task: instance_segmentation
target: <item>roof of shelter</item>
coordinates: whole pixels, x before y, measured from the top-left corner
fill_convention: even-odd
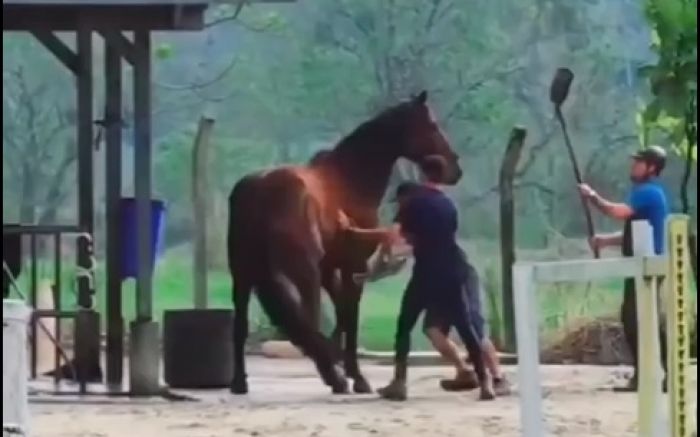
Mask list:
[[[125,30],[198,30],[204,27],[204,12],[209,4],[208,0],[3,0],[3,31],[34,31],[38,30],[61,31],[73,31],[79,27],[93,30],[108,29]]]

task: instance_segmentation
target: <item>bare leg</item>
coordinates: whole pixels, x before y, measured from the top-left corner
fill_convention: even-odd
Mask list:
[[[511,388],[509,383],[501,369],[497,351],[490,338],[485,337],[482,342],[484,360],[486,366],[493,378],[494,384],[494,389],[498,397],[499,396],[508,396],[511,392]]]
[[[478,381],[466,362],[460,356],[458,348],[449,338],[444,329],[437,327],[427,327],[424,332],[430,340],[433,346],[441,355],[444,359],[454,366],[456,373],[455,379],[446,380],[442,380],[440,384],[442,388],[448,391],[471,390],[479,387]]]

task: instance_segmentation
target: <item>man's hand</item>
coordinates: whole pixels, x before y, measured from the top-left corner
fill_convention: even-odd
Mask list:
[[[593,199],[597,197],[598,197],[598,193],[591,187],[587,184],[583,183],[584,184],[579,184],[578,188],[582,196],[587,199]]]
[[[599,251],[605,247],[605,242],[603,237],[599,235],[594,235],[596,236],[591,237],[588,239],[591,249],[595,252]]]
[[[382,243],[387,247],[391,247],[401,242],[402,238],[399,231],[393,227],[388,228],[384,234]]]

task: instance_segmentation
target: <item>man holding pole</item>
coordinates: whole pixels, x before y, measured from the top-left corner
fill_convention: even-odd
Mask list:
[[[667,155],[664,149],[658,146],[652,146],[633,154],[630,177],[633,185],[627,201],[623,203],[615,203],[604,198],[586,184],[579,185],[580,192],[586,199],[604,214],[614,219],[624,222],[624,232],[607,235],[597,235],[589,241],[595,250],[620,245],[624,256],[633,256],[632,222],[636,220],[648,220],[653,230],[654,249],[657,255],[664,251],[665,223],[670,210],[665,191],[658,179],[666,165]],[[634,373],[627,386],[615,391],[636,391],[638,386],[638,345],[635,280],[629,277],[625,282],[621,316],[625,338],[633,357]],[[660,328],[660,340],[662,365],[666,373],[666,358],[667,344],[662,325]]]

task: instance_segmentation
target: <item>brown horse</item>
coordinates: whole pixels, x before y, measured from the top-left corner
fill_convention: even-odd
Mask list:
[[[286,166],[246,176],[237,183],[229,198],[230,217],[228,237],[229,265],[234,282],[233,296],[235,311],[234,336],[234,375],[231,387],[233,393],[242,394],[248,391],[244,351],[248,330],[248,309],[251,292],[255,289],[262,306],[270,318],[305,354],[313,359],[324,382],[336,393],[347,393],[347,382],[335,367],[334,346],[319,330],[321,284],[328,290],[336,306],[338,328],[345,334],[345,373],[354,380],[354,392],[367,393],[371,388],[361,373],[357,361],[358,312],[362,286],[353,280],[353,274],[365,271],[367,260],[376,249],[376,242],[352,240],[338,228],[338,219],[340,209],[361,227],[376,227],[378,223],[378,207],[387,189],[394,164],[400,157],[419,163],[431,156],[440,155],[448,164],[444,183],[456,185],[462,174],[457,157],[435,120],[427,103],[427,93],[423,91],[419,96],[390,108],[360,126],[331,150],[326,151],[306,166]],[[333,283],[337,271],[341,271],[340,284]]]

